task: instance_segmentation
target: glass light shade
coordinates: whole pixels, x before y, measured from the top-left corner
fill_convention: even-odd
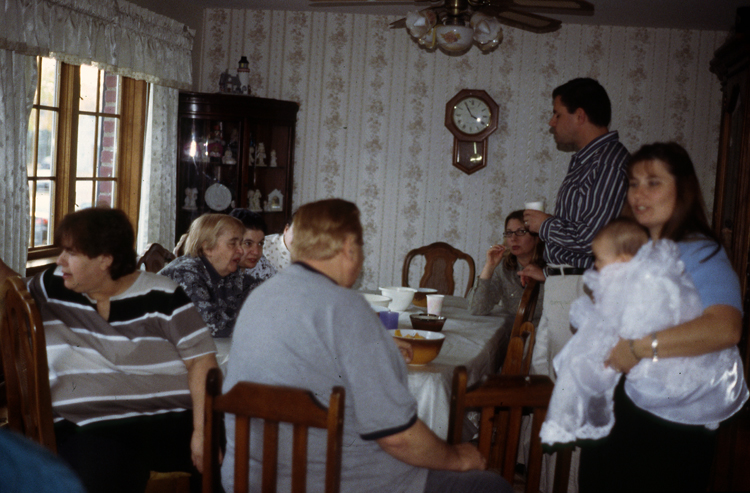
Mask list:
[[[503,38],[503,34],[500,22],[495,17],[489,16],[480,12],[477,12],[472,15],[470,23],[474,30],[473,38],[483,50],[497,46]]]
[[[423,38],[435,26],[437,19],[435,13],[430,10],[426,11],[412,12],[407,13],[406,22],[406,27],[410,35],[418,39]]]
[[[431,50],[435,48],[437,42],[436,35],[436,30],[437,29],[433,28],[418,40],[419,44],[429,50]]]
[[[440,25],[435,28],[438,45],[444,50],[450,52],[462,52],[466,50],[471,46],[473,39],[473,29],[469,27],[461,25]]]

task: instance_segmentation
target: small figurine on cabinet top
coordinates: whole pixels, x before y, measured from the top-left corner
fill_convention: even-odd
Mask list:
[[[183,209],[188,210],[196,210],[197,208],[196,202],[198,195],[198,188],[185,188],[185,196]]]
[[[222,158],[222,164],[229,165],[233,165],[237,162],[233,155],[232,151],[229,149],[227,149],[224,154]]]
[[[229,73],[229,69],[228,69],[220,75],[219,86],[219,91],[225,93],[236,93],[240,92],[242,84],[238,75],[233,75]]]
[[[265,167],[266,165],[265,160],[266,156],[264,144],[262,143],[258,143],[256,151],[255,160],[255,167]]]
[[[250,94],[249,77],[249,62],[246,57],[247,56],[242,56],[239,62],[237,71],[240,82],[240,93],[248,95]]]
[[[259,212],[263,210],[260,203],[261,198],[261,194],[260,190],[252,190],[248,191],[248,210],[255,212]]]
[[[271,150],[270,155],[270,162],[269,167],[277,167],[278,165],[277,161],[276,152],[275,150]]]

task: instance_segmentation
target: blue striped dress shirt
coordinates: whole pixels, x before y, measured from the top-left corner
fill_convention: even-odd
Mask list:
[[[621,212],[628,186],[628,179],[626,171],[629,154],[626,148],[619,141],[618,132],[612,131],[601,136],[591,142],[572,156],[568,171],[558,192],[554,215],[543,222],[538,235],[545,243],[544,259],[550,264],[558,265],[565,264],[580,268],[589,268],[593,263],[591,242],[598,231]]]

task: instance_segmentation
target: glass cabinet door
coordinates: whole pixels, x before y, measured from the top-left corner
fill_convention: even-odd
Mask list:
[[[177,229],[182,232],[188,228],[193,219],[205,213],[226,213],[242,202],[237,196],[243,149],[239,144],[242,129],[240,120],[227,120],[192,118],[180,118],[180,139],[179,178],[180,188],[177,192],[178,200]]]

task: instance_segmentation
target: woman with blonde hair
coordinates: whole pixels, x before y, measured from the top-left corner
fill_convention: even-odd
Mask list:
[[[158,273],[169,277],[182,286],[199,311],[214,337],[231,337],[237,315],[246,297],[261,281],[243,272],[238,268],[244,254],[242,243],[245,227],[240,220],[225,214],[205,214],[196,219],[190,226],[185,243],[185,255],[174,260]]]

